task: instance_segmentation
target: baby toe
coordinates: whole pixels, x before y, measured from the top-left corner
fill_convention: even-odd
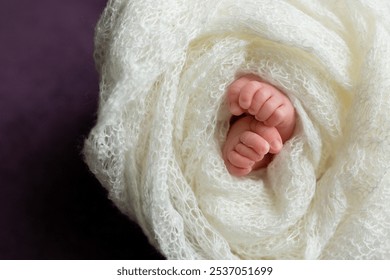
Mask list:
[[[229,152],[227,156],[228,156],[228,160],[231,164],[235,166],[235,167],[247,169],[245,168],[251,168],[254,164],[255,162],[252,160],[240,154],[236,151],[235,150],[230,152]]]
[[[241,155],[247,158],[256,162],[261,160],[263,157],[263,155],[258,153],[251,148],[242,143],[239,143],[235,148],[236,151]]]
[[[240,138],[240,142],[250,148],[255,152],[262,157],[269,152],[270,148],[270,146],[266,140],[263,137],[256,133],[251,131],[247,131],[242,134]]]
[[[279,153],[283,146],[283,143],[280,135],[278,131],[275,127],[269,127],[265,125],[264,126],[261,122],[253,121],[250,126],[251,126],[251,130],[262,139],[262,140],[259,145],[263,145],[262,149],[268,148],[267,153],[272,153],[274,154]],[[265,142],[266,144],[263,143]]]
[[[252,171],[252,168],[239,168],[235,166],[230,163],[227,163],[226,165],[227,169],[231,175],[233,175],[239,177],[247,175]]]

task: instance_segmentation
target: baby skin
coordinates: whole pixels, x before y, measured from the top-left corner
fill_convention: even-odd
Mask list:
[[[290,138],[294,130],[296,121],[295,110],[287,96],[279,90],[271,85],[262,81],[258,76],[250,74],[241,77],[236,80],[228,87],[227,94],[230,112],[235,116],[232,123],[222,150],[222,155],[228,170],[232,175],[239,176],[244,176],[255,170],[265,167],[271,162],[273,156],[281,151],[284,142]]]

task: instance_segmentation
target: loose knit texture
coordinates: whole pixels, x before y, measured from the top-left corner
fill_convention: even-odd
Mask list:
[[[85,143],[84,154],[89,167],[109,193],[110,198],[124,214],[139,224],[151,243],[170,259],[390,259],[390,17],[390,2],[386,0],[284,0],[221,0],[217,1],[193,0],[110,0],[96,28],[96,63],[101,75],[98,120]],[[296,109],[298,119],[294,134],[267,168],[241,178],[231,176],[226,169],[220,153],[228,131],[230,115],[226,100],[226,88],[238,75],[253,72],[286,93]]]

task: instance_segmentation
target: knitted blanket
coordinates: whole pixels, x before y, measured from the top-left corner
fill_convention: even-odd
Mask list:
[[[390,16],[390,2],[386,0],[219,0],[215,1],[203,0],[110,0],[96,28],[96,61],[101,77],[98,120],[85,143],[84,152],[87,164],[108,192],[110,198],[122,212],[138,223],[153,245],[170,259],[390,259]],[[255,73],[287,94],[296,109],[298,120],[293,136],[267,167],[245,177],[233,177],[226,169],[220,152],[229,128],[230,115],[226,101],[226,87],[241,73]]]

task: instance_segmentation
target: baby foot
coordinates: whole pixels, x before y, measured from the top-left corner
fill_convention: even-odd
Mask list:
[[[283,142],[289,139],[293,132],[295,125],[295,109],[286,95],[271,85],[264,82],[256,75],[249,74],[239,78],[230,85],[228,89],[228,94],[229,108],[232,114],[238,116],[244,113],[250,114],[257,120],[270,127],[276,127],[282,138]]]
[[[248,174],[252,171],[267,166],[272,159],[273,154],[279,153],[282,148],[284,142],[290,138],[295,127],[295,110],[287,96],[271,85],[264,82],[257,76],[250,74],[239,78],[232,83],[228,89],[228,93],[229,108],[232,114],[236,116],[245,115],[234,122],[229,130],[223,150],[223,156],[227,169],[232,175],[239,176],[243,176]]]
[[[222,151],[225,164],[230,174],[237,176],[243,176],[248,174],[252,171],[265,166],[271,161],[272,154],[278,154],[282,147],[282,140],[279,133],[276,128],[267,126],[258,121],[252,116],[246,116],[237,120],[231,127],[228,134]]]

